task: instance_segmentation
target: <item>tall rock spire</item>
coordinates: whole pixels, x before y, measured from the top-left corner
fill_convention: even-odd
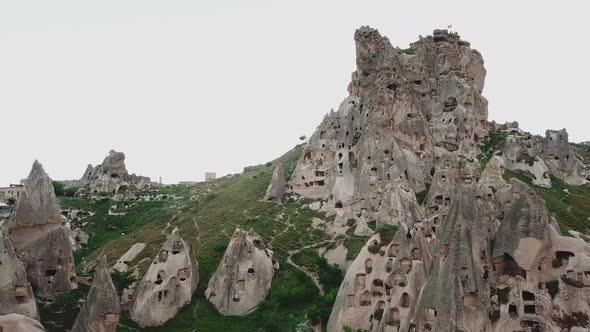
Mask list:
[[[99,259],[90,290],[85,303],[80,312],[72,328],[72,332],[91,332],[96,331],[111,332],[115,332],[120,318],[121,308],[118,295],[110,275],[105,256],[103,254]]]
[[[66,227],[61,225],[61,213],[51,180],[39,162],[35,160],[31,171],[25,183],[25,189],[17,204],[16,210],[9,220],[6,226],[8,238],[13,242],[18,254],[26,268],[28,279],[32,286],[38,290],[38,294],[47,297],[53,297],[62,292],[68,291],[77,287],[75,271],[75,265],[69,235],[69,231]]]

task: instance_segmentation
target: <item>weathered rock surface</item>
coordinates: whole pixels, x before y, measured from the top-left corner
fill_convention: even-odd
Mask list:
[[[197,287],[199,275],[198,265],[192,246],[183,240],[176,229],[168,237],[159,253],[144,276],[136,291],[130,311],[131,319],[143,327],[161,325],[175,316],[179,309],[190,303],[191,298]]]
[[[0,316],[0,331],[13,332],[42,332],[46,330],[41,323],[29,317],[23,315],[17,314],[10,314],[8,315]]]
[[[268,200],[277,202],[281,202],[285,194],[286,188],[286,182],[284,172],[284,168],[282,162],[277,162],[272,175],[271,181],[264,197],[264,200]]]
[[[115,332],[120,318],[121,310],[118,295],[110,275],[105,256],[101,256],[95,272],[92,284],[86,300],[72,328],[72,332],[94,332],[98,331],[105,332]]]
[[[13,242],[19,257],[25,266],[29,282],[37,290],[37,294],[47,297],[53,297],[62,292],[68,291],[77,287],[75,271],[75,266],[70,239],[70,230],[66,227],[61,225],[61,212],[56,198],[51,180],[44,170],[41,164],[35,161],[31,171],[25,183],[25,189],[17,204],[16,210],[7,223],[5,230],[9,239]]]
[[[347,230],[346,220],[355,219],[358,226],[374,219],[380,227],[349,267],[336,299],[328,324],[328,332],[341,332],[345,326],[375,332],[406,331],[561,331],[562,322],[577,313],[590,313],[590,248],[581,235],[575,238],[560,235],[559,227],[538,195],[522,181],[504,179],[505,169],[529,173],[536,185],[550,187],[552,175],[572,184],[585,184],[588,169],[570,147],[566,131],[548,131],[545,138],[524,133],[515,122],[499,125],[487,122],[487,102],[481,94],[486,73],[481,56],[456,34],[438,30],[403,51],[394,47],[374,29],[363,27],[356,31],[357,65],[349,90],[350,95],[338,109],[325,117],[305,148],[289,183],[290,190],[303,196],[328,201],[320,210],[335,218],[333,228]],[[495,139],[503,139],[498,151],[485,151],[490,161],[482,168],[480,147]],[[383,230],[386,224],[397,225],[398,231],[392,240]],[[489,138],[489,129],[497,131]],[[419,204],[417,196],[425,198]]]
[[[47,235],[50,231],[60,226],[62,222],[61,213],[51,180],[39,162],[35,160],[25,183],[24,190],[17,203],[16,209],[6,224],[6,228],[8,229],[9,237],[17,249],[24,248]]]
[[[478,143],[487,138],[487,101],[481,94],[486,73],[481,55],[455,34],[439,31],[412,44],[410,51],[404,52],[392,46],[387,38],[381,36],[377,30],[364,26],[355,33],[357,51],[357,67],[349,87],[350,96],[343,101],[337,112],[329,112],[311,137],[297,165],[289,184],[293,191],[307,197],[329,199],[325,212],[337,213],[336,223],[355,217],[357,211],[366,210],[370,218],[381,223],[392,223],[386,219],[380,219],[379,207],[388,183],[396,179],[404,179],[416,193],[425,190],[432,180],[431,169],[435,166],[436,160],[446,153],[454,153],[473,159],[480,153]]]
[[[17,256],[15,249],[10,240],[4,237],[0,233],[0,315],[5,315],[14,313],[23,315],[38,320],[39,314],[34,294],[31,286],[28,280],[24,265]]]
[[[274,273],[272,259],[272,252],[264,248],[262,239],[252,230],[247,232],[237,228],[235,231],[217,270],[209,282],[205,295],[210,302],[214,304],[218,311],[224,315],[243,316],[255,311],[264,300],[269,291]]]
[[[104,160],[102,164],[96,166],[88,165],[86,170],[80,181],[81,186],[86,187],[92,192],[119,193],[137,189],[141,190],[150,187],[152,184],[149,177],[138,176],[134,174],[129,174],[125,165],[125,154],[111,150],[108,155]]]

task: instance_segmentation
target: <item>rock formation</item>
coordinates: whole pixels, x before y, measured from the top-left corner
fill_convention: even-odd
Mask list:
[[[0,316],[0,332],[41,332],[46,331],[42,324],[35,320],[29,317],[23,315],[17,314],[10,314],[8,315]]]
[[[284,174],[284,168],[282,162],[277,162],[272,175],[271,181],[264,197],[264,200],[274,201],[277,202],[281,202],[285,194],[286,186],[286,182]]]
[[[235,231],[217,270],[209,282],[205,295],[210,302],[214,304],[218,311],[224,315],[244,316],[256,310],[264,300],[269,291],[274,273],[272,259],[272,252],[264,248],[262,239],[252,230],[247,232],[237,228]]]
[[[5,226],[5,232],[16,248],[18,255],[25,265],[29,282],[38,291],[38,295],[50,297],[77,287],[75,271],[75,266],[70,239],[70,230],[61,225],[61,212],[54,191],[51,180],[44,170],[41,164],[35,161],[25,184],[25,189],[19,200],[15,211]]]
[[[179,309],[190,302],[191,298],[197,287],[199,275],[198,265],[192,246],[183,240],[175,229],[168,237],[161,249],[141,281],[135,293],[130,312],[131,319],[143,327],[161,325],[175,316]]]
[[[289,183],[290,190],[302,196],[327,201],[320,210],[336,217],[333,222],[346,230],[348,219],[377,221],[377,234],[373,235],[350,266],[338,293],[328,324],[328,332],[341,332],[345,327],[373,331],[560,331],[563,321],[571,320],[572,314],[590,314],[590,245],[581,238],[563,237],[555,220],[549,213],[543,200],[527,185],[517,180],[504,180],[505,169],[528,173],[537,185],[551,187],[550,174],[572,184],[584,184],[589,169],[571,150],[565,131],[548,131],[545,138],[524,133],[516,123],[496,124],[487,122],[487,100],[481,95],[486,73],[481,55],[455,33],[439,30],[413,44],[406,51],[395,48],[374,29],[362,27],[355,33],[357,64],[349,89],[350,94],[336,111],[326,116],[306,146]],[[486,151],[486,159],[480,148],[497,138],[505,139],[497,151]],[[398,230],[393,238],[386,230],[395,226]],[[425,198],[420,204],[417,195]]]
[[[95,272],[91,287],[86,300],[72,328],[72,332],[92,332],[96,331],[107,332],[115,332],[120,318],[121,310],[118,295],[110,275],[105,256],[101,256]]]
[[[417,193],[425,190],[432,181],[431,172],[439,158],[446,153],[453,153],[473,160],[480,152],[478,144],[487,137],[487,101],[481,94],[486,73],[481,55],[455,34],[440,31],[413,44],[409,50],[404,51],[392,47],[388,39],[381,36],[378,31],[368,27],[361,27],[355,34],[357,49],[357,69],[353,74],[349,88],[350,96],[343,101],[337,112],[329,112],[311,137],[299,161],[290,181],[291,190],[306,197],[328,199],[329,203],[324,211],[337,214],[336,222],[344,222],[351,218],[356,218],[355,211],[366,210],[372,219],[387,224],[389,220],[379,220],[381,196],[389,182],[396,179],[405,179]]]
[[[128,173],[125,164],[125,154],[111,150],[108,155],[104,160],[102,164],[96,166],[88,165],[87,168],[79,182],[81,186],[88,188],[92,192],[97,192],[116,193],[125,192],[129,190],[142,190],[151,186],[150,178]]]
[[[24,265],[17,256],[11,241],[0,234],[0,315],[5,315],[15,313],[23,315],[38,320],[39,314],[34,294],[31,286],[28,280]]]

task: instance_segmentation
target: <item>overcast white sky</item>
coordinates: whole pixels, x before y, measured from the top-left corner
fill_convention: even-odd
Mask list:
[[[497,121],[517,120],[525,130],[542,134],[546,128],[567,128],[572,141],[590,140],[588,106],[590,7],[587,1],[488,1],[489,5],[476,5],[482,1],[324,1],[312,0],[282,1],[152,1],[148,0],[52,1],[0,0],[0,182],[2,186],[27,176],[34,158],[39,159],[53,179],[80,178],[88,163],[99,164],[111,148],[127,153],[127,170],[171,183],[181,180],[203,180],[205,171],[215,171],[220,175],[239,172],[245,166],[273,160],[297,144],[299,135],[310,135],[330,108],[336,108],[347,94],[346,89],[355,66],[354,30],[362,25],[372,25],[402,49],[422,35],[450,24],[484,56],[488,73],[484,94],[489,100],[489,116]]]

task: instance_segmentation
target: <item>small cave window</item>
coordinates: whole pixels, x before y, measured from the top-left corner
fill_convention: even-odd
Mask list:
[[[251,277],[255,275],[255,270],[253,268],[249,268],[247,272],[250,277]]]
[[[408,293],[404,292],[401,297],[399,302],[401,307],[405,308],[410,307],[410,297]]]
[[[535,294],[527,291],[522,291],[522,297],[524,301],[534,301],[535,299]]]
[[[443,106],[443,112],[451,112],[455,110],[458,105],[458,102],[456,98],[454,97],[449,97],[444,101]]]
[[[335,208],[341,209],[342,207],[343,209],[343,205],[341,201],[337,201],[335,204]]]
[[[47,269],[45,272],[45,276],[55,276],[57,272],[57,269]]]
[[[518,317],[518,310],[517,306],[513,303],[512,302],[509,306],[509,313],[510,317],[514,318]]]
[[[359,302],[360,306],[370,306],[371,304],[371,295],[369,291],[367,290],[360,295],[360,300]]]
[[[173,244],[172,254],[175,255],[179,254],[182,250],[183,246],[181,241],[175,241]]]
[[[527,314],[536,314],[536,306],[534,305],[524,305],[524,313]]]
[[[387,89],[391,90],[391,91],[395,92],[398,86],[396,83],[391,83],[387,85]]]

